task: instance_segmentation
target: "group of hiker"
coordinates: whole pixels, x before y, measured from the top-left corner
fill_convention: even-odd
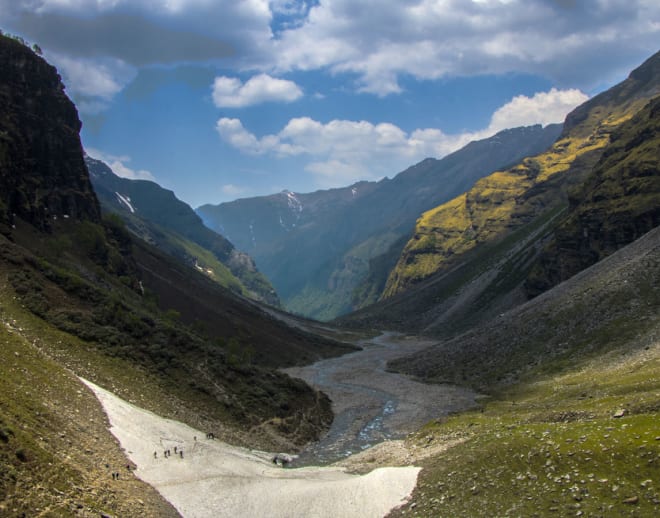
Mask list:
[[[178,456],[182,459],[184,458],[184,449],[174,445],[172,449],[168,448],[163,451],[163,458],[168,458],[172,456],[172,450],[175,456],[179,455]],[[112,480],[120,480],[120,472],[112,472]],[[206,432],[206,439],[215,439],[215,436],[213,432]],[[153,451],[153,458],[156,459],[158,458],[158,451]],[[192,440],[197,441],[197,437],[195,435]],[[130,465],[127,465],[127,467],[130,472]]]
[[[184,456],[183,449],[181,449],[176,446],[175,445],[173,449],[175,456],[179,455],[182,460]],[[163,457],[166,458],[170,457],[172,453],[170,448],[169,450],[169,448],[163,451]],[[158,456],[157,451],[154,451],[154,459],[158,458]]]

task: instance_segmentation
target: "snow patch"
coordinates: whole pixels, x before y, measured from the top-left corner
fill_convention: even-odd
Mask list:
[[[119,194],[121,193],[115,192],[116,195],[119,203],[122,205],[126,206],[131,213],[135,213],[136,212],[134,208],[131,203],[130,197]]]
[[[192,428],[180,422],[164,418],[128,403],[89,381],[82,379],[98,398],[108,416],[111,432],[119,441],[128,458],[136,465],[135,475],[155,488],[185,518],[215,518],[248,516],[258,518],[289,518],[293,516],[312,516],[316,518],[378,518],[386,515],[394,508],[408,501],[416,484],[420,468],[411,466],[380,468],[365,475],[353,475],[338,467],[311,467],[292,469],[284,469],[272,463],[274,454],[234,447],[218,440],[204,439],[204,432]],[[175,446],[186,453],[173,458],[163,457],[163,451]]]

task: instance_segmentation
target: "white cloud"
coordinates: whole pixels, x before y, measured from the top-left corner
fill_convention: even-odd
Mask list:
[[[451,76],[498,74],[511,72],[537,74],[548,78],[557,86],[590,89],[622,77],[639,58],[657,50],[660,33],[660,2],[648,0],[420,0],[403,2],[399,0],[326,0],[321,2],[302,0],[87,0],[0,0],[0,13],[8,31],[16,30],[48,50],[55,50],[71,59],[86,58],[96,71],[88,80],[77,75],[82,88],[101,91],[107,97],[125,84],[118,71],[98,59],[116,59],[136,66],[188,62],[223,62],[223,67],[278,75],[291,70],[322,70],[356,79],[358,90],[384,96],[402,91],[401,76],[430,80]],[[230,91],[220,94],[220,102],[244,103]],[[223,88],[245,89],[249,85],[221,84]],[[296,90],[288,83],[283,89],[291,96]]]
[[[142,180],[157,181],[150,171],[146,170],[136,170],[129,167],[125,164],[131,161],[131,157],[124,155],[117,155],[109,154],[93,148],[86,148],[85,151],[91,157],[106,163],[117,176],[134,180]]]
[[[562,121],[570,110],[587,100],[587,96],[577,90],[553,90],[538,93],[531,97],[517,96],[494,113],[488,127],[478,131],[450,135],[437,128],[418,129],[408,133],[392,123],[373,124],[367,121],[333,120],[323,123],[308,117],[292,118],[279,133],[258,137],[246,129],[240,120],[235,118],[220,118],[217,123],[217,130],[222,140],[244,153],[258,155],[271,155],[280,158],[298,156],[309,160],[304,169],[316,176],[319,186],[328,187],[344,185],[362,179],[374,179],[393,174],[407,166],[426,157],[441,157],[464,146],[471,141],[489,137],[503,129],[525,125],[546,124]]]
[[[250,190],[240,186],[232,184],[226,184],[221,187],[221,193],[231,198],[235,198],[244,194]]]
[[[259,74],[251,78],[243,84],[240,79],[223,76],[216,77],[213,86],[213,101],[217,107],[227,107],[236,108],[250,106],[266,102],[292,102],[300,98],[304,94],[295,82],[272,77],[266,74]]]
[[[553,88],[548,92],[536,93],[532,98],[522,95],[514,97],[511,101],[497,110],[492,116],[489,131],[496,132],[508,128],[537,124],[546,125],[552,123],[562,122],[569,111],[588,100],[588,96],[576,89],[560,90]]]

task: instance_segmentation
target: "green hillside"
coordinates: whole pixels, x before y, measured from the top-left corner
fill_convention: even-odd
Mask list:
[[[430,423],[409,440],[410,447],[419,452],[447,440],[456,445],[440,453],[427,456],[420,462],[423,467],[412,501],[392,516],[412,515],[425,516],[539,515],[632,516],[655,516],[660,506],[658,481],[660,449],[657,424],[660,405],[660,345],[657,338],[660,325],[660,232],[658,228],[550,291],[484,325],[426,350],[420,355],[395,362],[389,366],[428,381],[467,383],[489,394],[480,409]]]
[[[530,296],[537,295],[605,257],[625,245],[640,237],[660,223],[660,96],[652,101],[632,119],[618,128],[611,136],[611,142],[585,182],[569,193],[569,208],[567,216],[556,230],[526,282],[526,290]]]
[[[236,249],[228,240],[204,226],[198,215],[186,204],[178,199],[171,191],[164,189],[154,182],[121,178],[115,175],[105,163],[87,156],[85,160],[94,188],[104,210],[119,214],[131,232],[207,275],[213,280],[237,293],[279,307],[279,300],[271,284],[257,269],[252,258]]]

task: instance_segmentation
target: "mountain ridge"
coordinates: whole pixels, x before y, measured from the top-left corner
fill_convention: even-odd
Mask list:
[[[395,178],[372,182],[362,182],[345,188],[294,195],[299,202],[292,212],[289,206],[291,193],[281,193],[267,197],[240,200],[215,206],[205,205],[197,209],[205,223],[215,230],[223,229],[229,236],[241,235],[243,240],[233,239],[239,248],[250,251],[260,268],[270,278],[288,310],[325,320],[353,309],[354,292],[369,276],[369,261],[384,253],[411,229],[422,208],[434,206],[439,199],[450,197],[460,192],[477,178],[490,172],[498,165],[509,165],[533,151],[547,148],[560,133],[560,125],[537,126],[505,130],[490,138],[472,143],[440,160],[426,159],[398,174]],[[366,300],[356,299],[356,304],[365,304]]]
[[[115,175],[109,165],[86,155],[85,159],[94,188],[105,210],[119,214],[132,232],[208,275],[222,285],[242,294],[274,306],[279,306],[279,298],[268,281],[257,269],[252,259],[246,254],[238,251],[227,239],[207,228],[197,214],[186,204],[178,199],[174,193],[151,181],[126,179]],[[203,248],[198,250],[194,245]]]
[[[471,189],[443,205],[438,206],[422,215],[395,268],[390,274],[382,298],[390,297],[461,260],[461,255],[477,246],[500,239],[512,230],[523,226],[554,205],[567,203],[565,192],[570,185],[580,183],[596,163],[615,128],[630,118],[660,91],[658,80],[660,76],[660,53],[656,53],[629,75],[628,79],[581,105],[567,116],[567,124],[558,140],[548,151],[526,159],[512,168],[498,171],[481,179]]]

